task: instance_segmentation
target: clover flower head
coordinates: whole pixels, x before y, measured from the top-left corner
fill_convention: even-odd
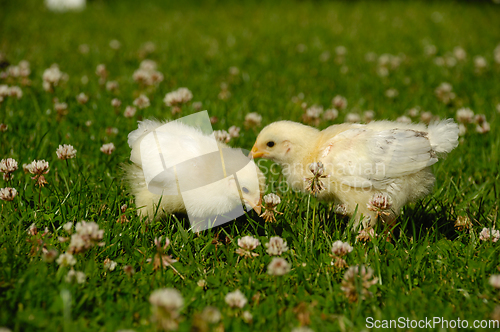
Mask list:
[[[63,160],[75,158],[77,151],[72,145],[63,144],[65,145],[59,145],[58,149],[56,150],[57,158]]]
[[[225,295],[225,301],[230,307],[235,308],[243,308],[246,304],[248,301],[243,293],[238,289],[237,290],[229,293]]]
[[[289,272],[291,269],[290,264],[284,259],[280,257],[274,257],[268,266],[268,274],[276,276],[282,276]]]
[[[278,256],[285,252],[289,249],[287,245],[287,242],[282,239],[281,237],[277,236],[270,238],[268,243],[264,244],[267,248],[267,253],[272,256]]]

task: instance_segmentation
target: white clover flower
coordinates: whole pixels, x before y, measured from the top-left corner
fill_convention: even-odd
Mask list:
[[[340,110],[344,110],[347,107],[348,103],[346,98],[340,95],[336,95],[332,100],[332,103],[335,108]]]
[[[94,241],[98,241],[103,239],[104,230],[100,230],[98,224],[94,222],[90,222],[82,221],[76,224],[75,228],[77,233],[90,239]]]
[[[493,242],[497,242],[500,238],[500,230],[498,230],[491,228],[483,228],[481,232],[480,233],[480,240],[484,241],[488,241],[490,240]]]
[[[107,81],[106,84],[106,90],[111,91],[116,91],[119,87],[119,83],[116,81]]]
[[[45,91],[52,91],[54,87],[59,85],[60,82],[69,80],[68,79],[68,75],[65,73],[61,72],[57,64],[53,64],[53,65],[44,71],[42,78],[43,78],[43,87]]]
[[[182,87],[181,88],[166,94],[164,98],[164,103],[168,106],[170,107],[179,106],[190,101],[193,97],[193,94],[188,88]]]
[[[133,266],[129,265],[125,265],[124,267],[123,265],[123,271],[130,277],[135,274],[135,268]]]
[[[129,118],[133,117],[136,113],[137,109],[136,108],[131,106],[127,106],[124,112],[124,117]]]
[[[56,261],[59,265],[67,267],[69,266],[73,266],[75,265],[77,261],[71,253],[63,253],[58,257]]]
[[[110,155],[115,151],[115,147],[113,143],[109,143],[107,144],[103,144],[100,149],[100,151],[106,154]]]
[[[156,290],[151,294],[149,300],[152,306],[153,320],[158,324],[158,330],[176,330],[178,326],[179,313],[184,303],[183,297],[179,291],[173,288],[165,288]]]
[[[68,233],[71,233],[73,227],[73,223],[72,222],[68,222],[63,225],[63,229]]]
[[[208,306],[203,309],[203,310],[201,314],[202,319],[207,322],[211,324],[217,324],[222,318],[222,316],[220,312],[216,307]]]
[[[326,189],[322,179],[328,178],[331,175],[325,175],[324,172],[325,171],[324,166],[322,162],[314,162],[308,165],[309,171],[312,173],[312,177],[308,177],[304,178],[306,185],[306,190],[315,195]]]
[[[198,111],[200,111],[202,108],[202,102],[198,101],[194,102],[192,104],[193,109],[194,109]]]
[[[5,188],[0,188],[0,200],[9,201],[13,201],[14,199],[17,195],[17,190],[14,188],[7,187]]]
[[[251,236],[245,236],[239,239],[238,240],[238,246],[246,250],[253,250],[258,246],[260,245],[260,241],[257,239]]]
[[[393,98],[397,97],[399,94],[398,90],[394,88],[391,88],[385,91],[385,96],[392,99]]]
[[[65,145],[59,145],[58,149],[56,150],[57,158],[63,160],[75,158],[77,151],[72,145],[63,144]]]
[[[467,55],[466,51],[462,48],[462,47],[458,46],[453,49],[453,53],[456,59],[460,61],[464,61],[466,59]]]
[[[55,12],[77,11],[80,11],[84,9],[86,4],[86,0],[45,0],[45,4],[48,9]]]
[[[477,70],[481,70],[487,67],[487,62],[485,58],[481,56],[475,56],[474,59],[474,65],[476,69]]]
[[[278,256],[285,252],[289,249],[287,245],[287,242],[282,239],[281,237],[277,236],[270,238],[268,243],[264,244],[267,248],[267,253],[272,256]]]
[[[265,204],[264,209],[265,207],[265,211],[259,216],[266,220],[266,222],[271,222],[276,221],[275,216],[275,214],[284,214],[276,210],[276,206],[280,204],[281,202],[281,198],[277,195],[273,193],[271,193],[266,195],[263,198]]]
[[[467,124],[468,123],[472,123],[474,119],[474,112],[469,108],[461,108],[457,110],[456,114],[456,118],[459,123]]]
[[[135,71],[133,75],[133,79],[137,82],[146,86],[152,86],[157,84],[163,81],[164,77],[162,73],[156,70],[157,66],[156,62],[146,59],[141,62],[139,69]]]
[[[266,204],[270,206],[274,207],[281,203],[281,200],[279,196],[273,193],[271,193],[264,196],[263,199],[265,203]]]
[[[48,250],[44,249],[42,255],[42,260],[45,262],[50,263],[54,262],[54,261],[58,255],[58,251],[54,249]]]
[[[64,114],[68,113],[66,112],[68,107],[67,103],[63,102],[59,103],[60,102],[56,102],[54,105],[54,110],[59,114]]]
[[[500,289],[500,275],[491,275],[490,279],[489,280],[490,285],[494,287],[495,288]]]
[[[408,117],[404,115],[401,116],[396,119],[396,122],[410,124],[412,122],[411,118]]]
[[[0,97],[5,97],[9,96],[10,92],[10,89],[8,85],[3,84],[1,85],[0,86]]]
[[[268,274],[276,276],[282,276],[289,272],[291,269],[290,265],[285,259],[278,257],[274,257],[268,266]]]
[[[78,282],[76,283],[81,284],[85,283],[86,279],[86,275],[84,272],[78,271],[71,269],[66,276],[65,279],[67,283]]]
[[[459,136],[464,136],[467,132],[467,127],[462,123],[460,123],[459,126]]]
[[[83,54],[88,54],[90,50],[89,46],[86,44],[80,44],[78,47],[78,51]]]
[[[49,163],[44,160],[34,160],[33,162],[27,165],[27,170],[32,174],[36,175],[40,175],[48,173],[50,169],[49,168]]]
[[[154,240],[154,244],[157,248],[157,251],[163,251],[167,249],[167,248],[170,244],[170,240],[166,237],[165,238],[164,245],[162,245],[162,242],[163,236],[159,236],[161,237],[156,237]]]
[[[140,69],[145,70],[151,72],[156,70],[157,69],[157,65],[155,61],[148,59],[142,60],[139,66]]]
[[[8,158],[6,159],[2,159],[0,162],[0,173],[4,173],[3,177],[6,182],[12,178],[11,172],[12,173],[18,169],[18,164],[16,160],[12,158]]]
[[[480,125],[477,125],[476,128],[476,132],[483,134],[488,132],[492,129],[491,128],[488,122],[484,122]]]
[[[83,221],[77,223],[75,227],[76,233],[72,235],[68,250],[73,253],[83,252],[94,246],[95,244],[102,245],[99,241],[103,240],[104,230],[100,230],[98,225],[94,222],[89,222]]]
[[[359,231],[357,236],[356,237],[357,240],[365,242],[370,241],[371,241],[371,239],[378,236],[373,228],[369,227],[367,228],[365,228]]]
[[[338,45],[335,49],[336,54],[340,56],[344,56],[347,52],[347,51],[346,47],[345,47],[341,45],[339,47]]]
[[[306,117],[310,119],[318,119],[323,113],[323,106],[313,105],[312,106],[306,109]]]
[[[77,95],[76,99],[79,104],[86,104],[88,102],[89,98],[86,94],[82,92],[78,95]]]
[[[372,110],[368,110],[363,112],[363,121],[366,123],[368,123],[374,120],[375,114],[376,113]]]
[[[297,327],[292,329],[291,332],[313,332],[315,331],[310,328],[306,326],[300,326],[302,327]]]
[[[424,51],[425,55],[430,56],[435,55],[437,52],[437,47],[435,45],[429,44],[424,47]]]
[[[420,111],[418,106],[416,107],[414,107],[408,110],[408,115],[411,117],[416,117],[418,116]]]
[[[121,100],[120,100],[117,98],[113,98],[111,101],[111,103],[112,107],[117,108],[119,108],[120,107],[122,103]]]
[[[102,78],[106,78],[108,76],[108,72],[105,64],[98,64],[96,67],[96,69],[95,73],[98,77]]]
[[[346,297],[352,302],[356,301],[360,298],[363,299],[373,294],[368,290],[370,287],[378,282],[378,278],[372,276],[374,272],[370,267],[360,266],[355,266],[349,268],[344,275],[344,279],[342,282],[341,290],[345,293]]]
[[[338,240],[338,241],[333,242],[331,250],[334,255],[340,257],[344,256],[351,252],[352,252],[353,248],[349,243]]]
[[[434,117],[432,113],[427,111],[426,112],[422,112],[420,117],[421,121],[427,124],[429,124]]]
[[[9,88],[9,95],[10,97],[14,97],[18,99],[21,99],[23,95],[23,93],[20,87],[16,86],[13,86]]]
[[[332,121],[336,119],[338,117],[339,113],[337,109],[333,108],[334,109],[327,109],[323,114],[323,116],[324,120],[328,121]]]
[[[32,236],[36,235],[38,232],[38,231],[37,227],[35,223],[32,223],[29,228],[28,227],[27,233]]]
[[[223,143],[227,143],[231,140],[231,136],[227,131],[223,130],[217,130],[213,132],[216,140],[219,142]]]
[[[372,197],[367,205],[367,206],[369,210],[378,212],[384,210],[389,210],[392,206],[392,198],[388,195],[384,193],[377,193],[372,196]]]
[[[157,307],[169,312],[177,315],[183,306],[184,304],[184,300],[181,293],[177,289],[173,288],[164,288],[162,289],[158,289],[152,292],[149,298],[149,301],[153,307]]]
[[[229,69],[230,76],[231,75],[235,76],[238,75],[240,73],[239,68],[235,66],[231,66]]]
[[[83,237],[79,234],[72,234],[69,246],[69,251],[75,253],[83,252],[87,249],[88,241]]]
[[[107,271],[111,271],[115,270],[116,266],[117,266],[117,262],[114,261],[109,259],[110,258],[106,258],[104,261],[103,265],[105,270]]]
[[[238,289],[238,290],[228,293],[225,297],[225,301],[230,307],[235,308],[243,308],[246,304],[248,302],[244,294]]]
[[[231,138],[235,138],[240,136],[239,135],[241,128],[233,125],[234,126],[229,127],[228,132]]]
[[[494,50],[494,55],[495,63],[496,61],[499,65],[500,64],[500,43],[499,46],[498,44]]]
[[[111,40],[109,44],[110,48],[114,49],[115,50],[119,49],[121,47],[121,43],[118,40],[114,39],[112,40]]]
[[[360,116],[358,114],[354,113],[348,113],[347,115],[346,113],[345,121],[343,122],[352,123],[359,123],[361,120]]]
[[[453,100],[454,100],[456,96],[454,92],[452,92],[453,89],[451,84],[447,83],[448,82],[443,82],[435,89],[435,93],[438,99],[442,102],[446,104],[448,104]]]
[[[259,114],[255,112],[251,112],[251,113],[246,114],[244,122],[245,126],[250,127],[256,127],[261,125],[262,120],[262,116]]]
[[[368,62],[373,62],[377,60],[377,56],[376,53],[372,52],[367,52],[365,55],[365,60]]]
[[[149,107],[150,105],[150,101],[148,97],[143,94],[140,95],[140,96],[133,101],[133,105],[137,106],[139,109],[143,109]]]
[[[244,322],[248,324],[250,324],[251,323],[253,319],[253,315],[248,311],[243,311],[241,316]]]

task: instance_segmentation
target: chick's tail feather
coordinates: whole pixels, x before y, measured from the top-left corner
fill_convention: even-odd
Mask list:
[[[458,140],[459,128],[457,124],[451,119],[447,119],[442,121],[431,123],[428,127],[428,136],[432,150],[438,153],[448,153],[458,146]]]

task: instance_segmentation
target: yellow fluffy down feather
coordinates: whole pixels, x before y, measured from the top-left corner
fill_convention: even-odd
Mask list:
[[[214,137],[203,133],[199,129],[180,123],[169,123],[168,131],[162,134],[160,142],[163,159],[176,165],[174,169],[161,178],[155,180],[159,186],[173,194],[160,194],[151,190],[151,182],[149,188],[145,178],[143,161],[144,155],[157,153],[156,146],[143,144],[142,148],[147,150],[141,152],[141,142],[148,134],[168,123],[154,120],[146,120],[139,123],[139,127],[129,134],[128,142],[131,149],[131,164],[124,165],[125,177],[131,192],[134,196],[139,216],[147,216],[150,220],[165,214],[182,213],[189,211],[190,215],[200,219],[215,215],[221,215],[232,210],[242,203],[260,213],[261,205],[261,193],[265,186],[265,178],[253,161],[248,159],[239,149],[233,149],[222,143],[215,143]],[[215,186],[199,188],[199,183],[207,184],[209,179],[218,178],[220,169],[216,167],[206,158],[196,158],[207,153],[214,144],[224,153],[224,169],[229,174],[237,174],[237,182],[230,176],[216,182]],[[183,172],[188,174],[183,175],[184,185],[196,191],[196,196],[191,196],[189,200],[182,197],[179,185],[179,178]],[[213,158],[220,161],[219,152]],[[246,163],[248,167],[240,169],[241,164]],[[185,171],[184,166],[190,170]]]
[[[308,192],[307,179],[313,177],[310,167],[312,163],[322,162],[324,169],[324,176],[320,179],[325,188],[317,194],[320,199],[336,202],[336,211],[341,211],[348,215],[353,215],[357,208],[355,228],[359,225],[362,215],[364,227],[373,226],[380,215],[385,221],[392,222],[405,204],[423,197],[431,192],[435,179],[430,166],[437,162],[439,157],[448,153],[458,145],[458,126],[451,118],[428,126],[421,124],[405,124],[386,121],[376,121],[365,125],[359,124],[341,124],[331,126],[321,131],[315,128],[289,121],[281,121],[270,124],[260,132],[252,150],[252,156],[266,158],[274,161],[280,165],[289,185],[295,190]]]

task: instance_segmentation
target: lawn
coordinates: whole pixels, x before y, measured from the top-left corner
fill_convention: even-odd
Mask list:
[[[0,180],[0,188],[14,188],[18,194],[10,201],[0,199],[0,330],[23,331],[154,331],[166,328],[182,331],[363,331],[387,324],[400,331],[421,330],[479,330],[473,326],[500,320],[500,286],[490,277],[500,274],[500,242],[485,239],[483,228],[499,229],[500,174],[500,32],[500,5],[485,1],[219,1],[88,1],[84,11],[50,12],[40,0],[10,1],[0,0],[0,160],[15,159],[19,169]],[[377,236],[363,242],[349,224],[354,220],[334,213],[331,205],[287,188],[281,175],[270,161],[259,161],[262,170],[276,170],[267,174],[268,192],[281,196],[275,223],[267,222],[253,211],[222,226],[194,234],[184,214],[169,215],[149,223],[137,216],[137,207],[123,180],[122,166],[130,160],[127,134],[137,128],[137,121],[152,118],[163,120],[173,119],[207,109],[214,130],[228,130],[232,125],[242,129],[228,144],[250,150],[260,130],[269,123],[283,119],[309,123],[321,128],[348,121],[382,120],[424,122],[437,118],[452,118],[463,123],[459,146],[432,167],[437,180],[432,195],[403,208],[391,241],[380,228]],[[285,240],[289,249],[281,254],[291,269],[281,276],[269,274],[272,257],[265,246],[276,235]],[[346,267],[333,264],[332,245],[337,240],[349,243],[353,250],[344,257],[346,264],[366,272],[364,284],[357,273],[349,279]],[[164,102],[166,93],[186,86],[194,96],[175,113]],[[66,257],[73,236],[86,227],[96,227],[88,246]],[[247,235],[261,242],[247,257],[238,255],[238,242]],[[56,150],[65,143],[77,150],[75,158],[59,160]],[[22,169],[37,159],[48,162],[48,173],[40,163],[38,176]],[[141,65],[157,78],[153,83],[134,75]],[[162,301],[176,302],[173,309],[162,309]],[[147,96],[150,105],[141,105],[137,98]],[[457,228],[457,219],[467,226]]]

